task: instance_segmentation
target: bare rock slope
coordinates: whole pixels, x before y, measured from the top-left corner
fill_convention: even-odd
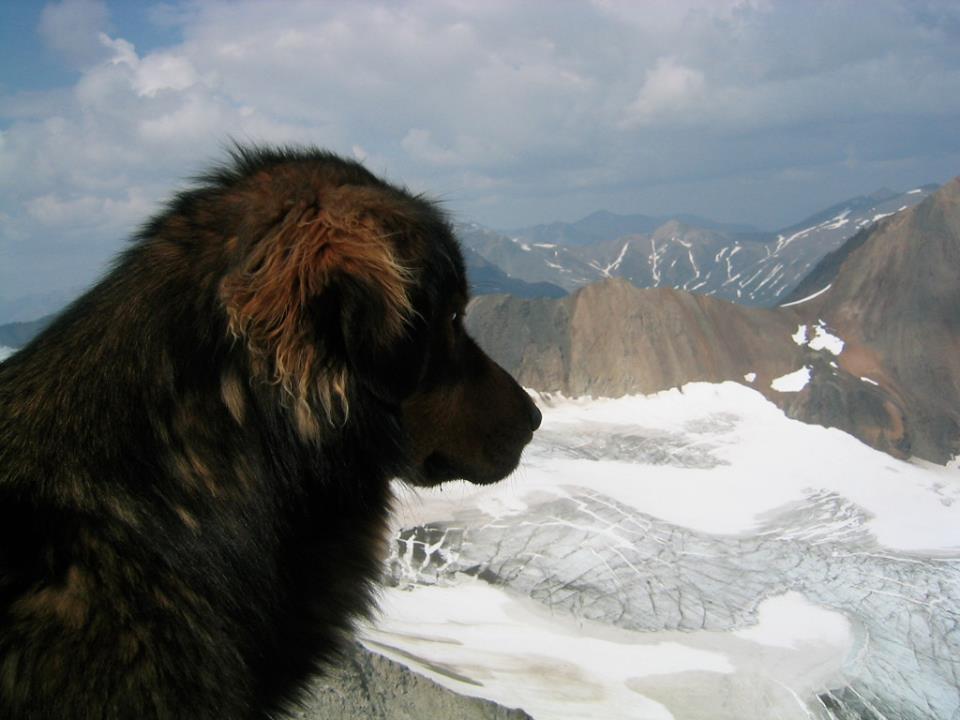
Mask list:
[[[340,664],[327,675],[317,680],[311,690],[311,696],[302,709],[292,712],[292,717],[303,720],[529,720],[529,715],[519,710],[509,709],[485,700],[458,695],[390,660],[367,650],[358,644],[351,647]]]

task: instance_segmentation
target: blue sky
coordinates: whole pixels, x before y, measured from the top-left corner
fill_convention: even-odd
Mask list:
[[[580,217],[598,209],[654,214],[689,213],[776,229],[852,195],[942,181],[960,173],[960,8],[956,0],[754,0],[590,1],[424,0],[417,2],[198,0],[159,3],[65,0],[46,4],[7,0],[0,13],[0,301],[88,284],[129,235],[175,188],[221,154],[225,139],[315,143],[361,159],[375,172],[441,199],[454,216],[501,228]]]

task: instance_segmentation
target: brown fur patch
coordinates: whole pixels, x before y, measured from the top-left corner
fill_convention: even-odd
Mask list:
[[[346,394],[346,367],[323,367],[330,359],[319,355],[317,340],[306,313],[308,301],[320,295],[338,272],[375,289],[389,309],[381,332],[387,339],[399,336],[412,310],[408,293],[411,275],[397,260],[373,216],[354,204],[359,190],[352,188],[335,188],[325,200],[325,209],[300,201],[289,210],[277,227],[252,248],[243,267],[223,278],[219,294],[228,314],[231,333],[245,339],[252,353],[270,361],[272,380],[279,383],[294,399],[318,407],[330,420],[338,410],[344,416],[349,409]],[[311,435],[313,427],[298,420],[305,434]]]
[[[45,587],[21,598],[11,606],[12,614],[23,617],[36,616],[53,618],[72,630],[78,629],[84,625],[90,608],[89,603],[90,580],[87,574],[76,566],[72,566],[68,569],[64,582],[59,585]]]
[[[231,415],[238,425],[242,425],[244,420],[245,406],[244,390],[241,381],[235,373],[229,372],[223,376],[221,383],[221,397]]]
[[[194,531],[198,531],[200,526],[198,521],[195,516],[182,506],[176,506],[174,510],[185,526]]]

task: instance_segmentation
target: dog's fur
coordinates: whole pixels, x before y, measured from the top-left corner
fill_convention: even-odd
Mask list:
[[[541,417],[527,394],[465,335],[461,321],[468,293],[461,253],[442,214],[431,204],[376,178],[358,164],[313,149],[236,149],[229,164],[204,177],[144,227],[110,273],[29,345],[0,365],[0,715],[4,720],[214,718],[266,718],[281,712],[369,609],[383,551],[392,476],[425,486],[454,478],[491,483],[512,472]]]

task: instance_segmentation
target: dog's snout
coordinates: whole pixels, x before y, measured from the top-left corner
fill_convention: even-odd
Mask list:
[[[531,428],[532,431],[536,431],[540,427],[542,420],[542,413],[534,402],[528,397]]]

